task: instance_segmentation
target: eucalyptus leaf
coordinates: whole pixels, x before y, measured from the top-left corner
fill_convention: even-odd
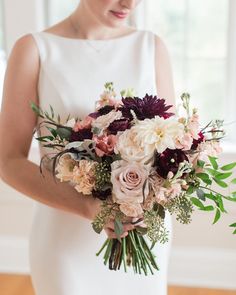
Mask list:
[[[231,180],[232,185],[233,184],[236,184],[236,178],[235,178]]]
[[[196,191],[197,195],[200,200],[205,201],[206,199],[204,191],[201,189],[197,189]]]
[[[231,227],[236,227],[236,223],[234,223],[229,226]]]

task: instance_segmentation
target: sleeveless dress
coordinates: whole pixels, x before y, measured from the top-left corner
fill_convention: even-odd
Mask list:
[[[53,106],[55,113],[66,116],[70,113],[73,116],[81,118],[94,110],[95,102],[103,91],[105,82],[113,81],[118,95],[120,90],[133,87],[139,97],[143,97],[146,93],[156,94],[155,63],[155,44],[154,33],[147,31],[136,31],[128,35],[114,39],[89,41],[80,39],[73,39],[59,36],[45,32],[38,32],[32,34],[38,48],[40,59],[40,72],[38,84],[38,90],[40,106],[45,110],[49,110],[49,105]],[[99,235],[93,231],[90,221],[78,216],[36,202],[34,218],[29,240],[31,276],[36,295],[126,295],[130,294],[141,295],[145,294],[152,295],[167,295],[167,271],[170,242],[163,245],[156,245],[154,249],[160,269],[154,276],[134,275],[131,268],[128,273],[124,273],[123,268],[119,271],[111,271],[103,264],[102,255],[98,257],[95,255],[107,237],[104,231]],[[165,221],[171,237],[171,220],[168,214]],[[41,156],[46,152],[40,147]]]

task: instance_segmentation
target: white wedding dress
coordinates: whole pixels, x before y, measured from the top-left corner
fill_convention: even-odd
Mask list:
[[[32,35],[38,47],[40,58],[40,73],[38,87],[40,105],[44,110],[48,110],[50,104],[62,117],[70,114],[81,118],[94,110],[95,102],[103,91],[105,82],[113,81],[118,95],[120,90],[127,88],[135,88],[137,94],[140,98],[147,93],[156,94],[155,73],[155,46],[154,33],[147,31],[137,31],[125,36],[111,40],[98,40],[88,41],[57,36],[53,34],[44,32],[33,33]],[[123,269],[119,271],[110,271],[103,263],[102,256],[96,257],[95,253],[99,250],[106,238],[105,232],[99,235],[94,232],[89,221],[78,216],[55,209],[37,202],[30,238],[30,263],[32,280],[36,295],[125,295],[131,294],[140,295],[167,295],[167,271],[170,243],[155,246],[154,250],[160,269],[154,276],[134,275],[132,267],[128,273],[124,273]],[[171,234],[171,218],[167,214],[166,225]],[[41,155],[45,152],[41,147]]]

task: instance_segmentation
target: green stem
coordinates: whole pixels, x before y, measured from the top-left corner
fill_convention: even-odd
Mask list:
[[[108,260],[110,256],[112,245],[112,239],[107,239],[109,240],[106,251],[104,255],[104,264],[106,265]]]
[[[109,239],[106,239],[106,240],[101,248],[96,254],[96,256],[99,256],[103,250],[107,245],[109,243]]]
[[[146,249],[148,254],[149,254],[149,257],[152,264],[156,270],[160,270],[159,269],[155,260],[155,258],[146,241],[145,238],[141,237],[141,238]]]
[[[127,272],[126,263],[126,249],[127,251],[126,244],[126,237],[122,239],[122,256],[124,267],[124,271]]]
[[[149,259],[146,254],[146,252],[143,247],[141,240],[138,234],[136,232],[136,237],[140,246],[140,248],[143,254],[143,256],[147,265],[148,265],[148,267],[152,275],[154,274],[152,270],[152,268],[150,264],[149,263]]]
[[[207,187],[201,186],[198,187],[204,189],[205,189],[219,195],[225,199],[228,200],[228,197],[223,195],[220,193]]]

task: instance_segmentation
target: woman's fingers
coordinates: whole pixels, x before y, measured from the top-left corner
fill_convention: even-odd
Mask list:
[[[107,235],[110,239],[117,239],[117,236],[113,230],[108,228],[105,228],[105,231]],[[124,232],[121,236],[121,238],[123,238],[127,236],[128,234],[128,232]]]
[[[115,238],[113,239],[117,238],[117,236],[114,230],[114,220],[110,220],[106,225],[105,228],[104,228],[109,238]],[[128,231],[130,231],[134,229],[136,227],[130,223],[126,223],[128,224],[123,224],[123,232],[121,236],[121,238],[122,238],[128,235]]]

